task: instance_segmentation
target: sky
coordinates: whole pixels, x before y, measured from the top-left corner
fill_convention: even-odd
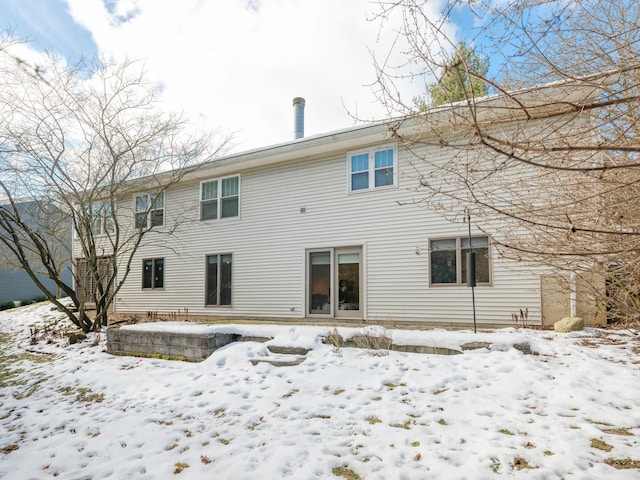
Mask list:
[[[13,34],[32,40],[29,47],[56,53],[69,61],[101,55],[109,59],[144,59],[149,76],[162,89],[162,99],[170,109],[182,111],[198,126],[233,134],[232,151],[243,151],[293,140],[293,97],[305,97],[305,136],[320,134],[354,125],[357,120],[383,119],[388,113],[374,95],[376,75],[373,56],[383,61],[396,41],[395,52],[388,60],[391,65],[401,65],[402,40],[397,37],[401,17],[395,15],[383,25],[374,16],[379,10],[379,3],[368,0],[183,0],[176,2],[149,0],[0,0],[0,27],[12,28]],[[401,81],[398,85],[402,94],[409,98],[424,90],[424,81]],[[452,24],[447,27],[455,38],[459,30]],[[429,3],[429,8],[437,9],[442,0]]]

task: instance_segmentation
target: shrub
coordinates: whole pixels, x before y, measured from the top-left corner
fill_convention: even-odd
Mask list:
[[[352,336],[351,340],[352,340],[356,347],[361,348],[378,351],[376,355],[387,355],[392,345],[392,332],[381,326],[370,327],[364,330],[361,334]]]
[[[335,327],[331,330],[326,332],[325,337],[323,340],[323,343],[331,345],[337,350],[341,348],[345,343],[343,338]]]
[[[15,304],[13,301],[9,301],[2,304],[0,304],[0,311],[15,308]]]

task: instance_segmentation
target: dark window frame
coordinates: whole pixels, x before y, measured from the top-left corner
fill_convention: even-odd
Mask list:
[[[164,289],[165,265],[165,260],[163,256],[158,258],[145,258],[142,262],[142,290],[153,290]],[[150,270],[147,270],[147,265],[150,265]],[[146,275],[148,271],[151,275]]]
[[[205,259],[205,296],[204,301],[206,307],[231,307],[233,303],[233,253],[224,253],[222,254],[215,254],[207,255]],[[212,290],[212,282],[215,282],[215,291]],[[215,271],[210,270],[215,264]],[[211,260],[215,259],[215,263]]]
[[[491,254],[491,237],[487,235],[473,235],[470,248],[468,236],[432,238],[428,240],[429,254],[428,265],[429,285],[439,287],[453,287],[466,286],[466,254],[470,249],[476,252],[476,277],[478,286],[491,286],[493,281]],[[456,242],[454,247],[439,249],[433,247],[437,242],[444,243]],[[439,271],[434,270],[435,266],[447,263],[446,268]],[[455,275],[455,281],[446,281],[447,279],[451,280]],[[480,240],[479,244],[473,242]]]

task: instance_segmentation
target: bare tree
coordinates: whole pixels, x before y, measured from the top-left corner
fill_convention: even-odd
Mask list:
[[[482,100],[470,94],[461,102],[450,104],[450,129],[433,132],[433,144],[450,151],[450,161],[444,163],[421,157],[423,167],[417,175],[423,200],[428,206],[441,208],[451,219],[459,218],[464,206],[471,206],[478,226],[498,223],[504,226],[493,238],[503,255],[520,260],[546,264],[556,272],[580,276],[583,283],[590,283],[589,296],[613,317],[634,320],[640,318],[640,13],[640,4],[631,0],[547,1],[520,0],[467,2],[452,0],[445,2],[440,18],[427,15],[426,1],[404,0],[381,4],[380,16],[383,20],[394,11],[401,8],[404,20],[402,33],[410,46],[409,61],[418,68],[409,74],[419,79],[451,75],[452,69],[459,70],[461,78],[474,78],[496,94]],[[456,61],[456,40],[443,33],[453,14],[463,11],[476,21],[465,39],[491,62],[492,67],[486,74],[463,61]],[[427,130],[439,109],[418,113],[412,104],[403,102],[394,86],[401,73],[384,64],[377,64],[379,99],[395,112],[427,122]],[[535,87],[551,83],[555,86],[569,88],[565,97],[545,97],[545,89]],[[487,111],[498,106],[507,122],[493,121]],[[534,106],[522,100],[539,91]],[[400,141],[415,147],[414,138],[401,137]],[[571,90],[591,92],[580,97],[571,94]]]
[[[47,201],[20,201],[16,203],[15,199],[7,198],[5,204],[0,205],[0,266],[12,269],[23,269],[21,258],[25,258],[33,274],[48,278],[53,272],[62,284],[64,278],[69,278],[71,271],[71,223],[64,213],[59,211]],[[19,231],[15,227],[18,223],[29,227],[32,232],[41,232],[47,236],[47,250],[46,254],[53,271],[49,272],[41,259],[41,252],[33,246],[33,242],[27,241],[25,235],[29,230],[23,228]],[[16,256],[16,243],[11,235],[19,236],[23,250]],[[59,284],[55,284],[55,297],[62,297],[62,291]],[[4,194],[0,198],[5,198]]]
[[[158,215],[164,215],[162,201],[165,191],[202,163],[215,157],[224,147],[227,140],[215,132],[195,133],[180,115],[161,110],[156,90],[146,80],[141,63],[128,61],[118,65],[100,63],[70,67],[53,58],[34,68],[11,52],[10,46],[3,46],[0,51],[0,149],[0,240],[48,298],[80,328],[87,332],[107,323],[109,307],[129,274],[134,255],[148,233],[156,230]],[[74,286],[63,283],[54,253],[60,242],[59,222],[50,222],[55,216],[68,221],[73,232],[74,252]],[[42,269],[72,301],[72,305],[62,302],[42,285],[36,274]],[[142,190],[147,194],[135,210],[136,219],[123,222],[121,212],[130,211],[133,194]],[[20,206],[27,201],[38,206],[26,217]],[[88,305],[95,306],[95,315],[92,319],[87,313]]]

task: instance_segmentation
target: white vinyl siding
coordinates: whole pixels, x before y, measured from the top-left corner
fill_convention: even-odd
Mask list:
[[[463,237],[469,227],[462,223],[450,223],[438,212],[416,205],[416,171],[409,152],[400,148],[395,153],[397,188],[381,188],[373,195],[351,195],[344,185],[346,151],[317,159],[242,170],[242,222],[200,222],[201,181],[183,182],[170,191],[172,200],[166,211],[167,218],[180,217],[181,224],[171,236],[148,237],[137,254],[140,259],[162,256],[171,261],[162,296],[151,298],[138,288],[142,281],[134,271],[119,294],[118,310],[130,312],[169,312],[186,307],[192,315],[223,315],[227,317],[300,318],[307,315],[307,252],[317,249],[361,246],[363,285],[362,299],[364,320],[436,322],[448,325],[472,322],[471,290],[460,284],[444,288],[429,285],[429,239]],[[480,285],[475,289],[478,322],[512,325],[511,313],[527,307],[533,323],[539,316],[539,276],[515,270],[504,260],[492,258],[492,287]],[[206,256],[233,251],[233,305],[218,309],[206,305]],[[428,153],[432,160],[448,159],[446,150],[433,147]]]

